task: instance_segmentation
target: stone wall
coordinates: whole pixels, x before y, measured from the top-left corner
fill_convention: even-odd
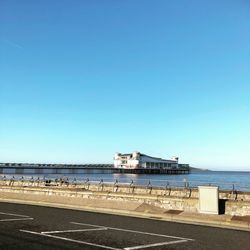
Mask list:
[[[4,199],[35,200],[35,201],[44,200],[51,202],[70,202],[70,204],[79,204],[85,206],[90,203],[95,203],[97,207],[99,203],[106,204],[107,207],[122,204],[122,209],[130,207],[135,207],[145,203],[164,210],[181,210],[187,212],[198,212],[199,204],[198,193],[198,189],[183,189],[147,187],[123,185],[99,184],[87,183],[84,185],[75,185],[64,183],[54,183],[34,182],[18,181],[14,182],[8,181],[2,181],[0,184],[0,198]],[[221,212],[230,215],[250,215],[250,193],[243,192],[233,193],[224,191],[219,194],[222,206]]]

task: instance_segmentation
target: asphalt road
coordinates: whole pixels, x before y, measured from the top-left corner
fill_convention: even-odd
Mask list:
[[[64,209],[38,206],[4,203],[0,203],[0,249],[6,250],[9,249],[37,249],[35,250],[56,249],[121,249],[131,250],[138,249],[224,249],[231,249],[250,250],[250,234],[249,232],[192,225],[154,220],[129,217]]]

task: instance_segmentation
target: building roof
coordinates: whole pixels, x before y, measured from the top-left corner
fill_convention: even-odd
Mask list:
[[[152,158],[163,161],[170,161],[174,163],[177,162],[175,160],[167,159],[165,159],[157,157],[151,156],[138,152],[140,155],[141,156],[145,156],[151,158]],[[133,153],[124,153],[126,154],[121,154],[121,156],[132,156]]]
[[[157,157],[151,156],[145,154],[141,154],[139,155],[144,156],[152,158],[159,160],[166,161],[177,162],[175,160],[167,159],[165,159]]]

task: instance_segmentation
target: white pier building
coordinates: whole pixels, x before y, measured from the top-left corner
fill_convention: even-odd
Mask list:
[[[134,169],[139,168],[154,169],[174,169],[178,168],[178,157],[173,157],[170,159],[164,159],[150,156],[143,154],[139,152],[132,152],[134,153],[126,154],[116,153],[114,157],[114,167],[117,168]]]

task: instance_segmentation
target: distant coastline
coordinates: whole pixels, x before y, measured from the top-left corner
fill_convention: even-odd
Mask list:
[[[224,169],[220,170],[222,169],[217,170],[211,169],[200,168],[190,167],[190,173],[203,172],[224,172],[235,173],[239,173],[243,172],[244,174],[244,172],[248,173],[250,172],[250,168],[249,170],[222,170]]]
[[[190,172],[204,172],[211,171],[213,170],[205,169],[201,168],[189,167],[190,168]]]

